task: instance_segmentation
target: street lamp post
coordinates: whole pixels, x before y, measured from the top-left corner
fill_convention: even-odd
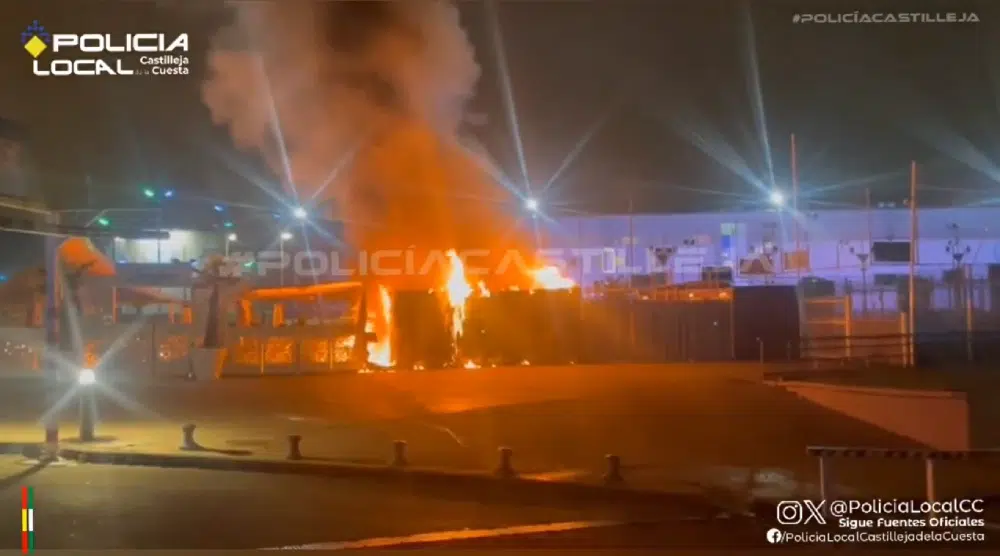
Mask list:
[[[524,200],[524,209],[531,215],[532,223],[532,229],[534,240],[534,250],[536,251],[535,255],[542,249],[538,220],[537,218],[540,211],[540,203],[536,198],[530,197]]]
[[[163,212],[161,207],[156,210],[157,217],[156,224],[156,231],[158,232],[162,231],[163,225]],[[157,263],[159,264],[163,262],[162,257],[162,239],[157,238]]]
[[[280,286],[284,287],[285,281],[285,264],[284,258],[285,254],[284,249],[284,245],[286,241],[290,241],[293,237],[290,232],[284,231],[279,235],[279,258],[281,266],[280,282]]]
[[[46,378],[49,407],[55,407],[60,399],[59,387],[59,360],[56,355],[59,345],[59,318],[58,299],[59,247],[63,238],[48,235],[45,239],[45,278],[46,282],[45,313],[45,332],[44,373]],[[50,415],[45,423],[45,442],[49,457],[57,457],[59,440],[58,415]],[[57,214],[49,213],[48,218],[49,225],[58,225],[59,219]]]
[[[78,405],[79,403],[79,439],[84,442],[92,442],[96,440],[96,412],[97,412],[95,391],[96,375],[92,369],[87,368],[83,368],[77,371]]]
[[[45,349],[43,353],[43,374],[46,384],[45,393],[49,399],[47,405],[53,409],[58,408],[63,397],[62,386],[63,365],[59,353],[70,333],[68,328],[69,318],[61,314],[59,295],[66,285],[62,272],[60,257],[60,248],[64,239],[76,235],[87,237],[106,235],[109,230],[96,234],[70,226],[63,228],[61,215],[66,214],[95,212],[91,209],[49,210],[17,202],[7,202],[0,200],[0,206],[33,213],[45,216],[46,230],[41,233],[45,238],[45,312],[44,317],[45,339]],[[43,419],[45,434],[45,458],[58,458],[59,426],[58,428],[59,412],[51,410]],[[93,437],[94,417],[93,411],[80,414],[81,439],[86,440]],[[77,369],[77,386],[91,387],[95,380],[94,369]],[[99,211],[83,228],[90,228],[94,223],[105,229],[112,223],[103,216],[112,208]],[[90,402],[93,393],[91,389],[81,393],[81,408],[94,405]],[[79,279],[85,269],[95,263],[90,263],[76,270],[75,276],[69,278],[74,282]],[[74,298],[78,283],[70,283],[68,294]],[[35,234],[39,231],[33,228],[13,231]],[[73,306],[80,306],[73,298]],[[156,233],[154,237],[160,238],[162,234]],[[79,363],[74,361],[70,365]],[[71,300],[62,300],[67,303]]]
[[[238,236],[234,233],[231,233],[226,236],[225,243],[225,256],[228,258],[230,254],[230,245],[238,240]]]

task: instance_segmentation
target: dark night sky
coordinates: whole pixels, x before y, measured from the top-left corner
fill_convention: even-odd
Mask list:
[[[940,204],[990,198],[1000,175],[991,162],[1000,159],[999,9],[994,2],[852,2],[675,0],[503,1],[500,7],[502,29],[530,180],[544,184],[589,129],[603,120],[584,149],[545,196],[545,200],[598,211],[622,211],[631,193],[637,211],[678,211],[739,205],[762,196],[750,181],[770,182],[765,143],[755,121],[754,57],[776,182],[787,185],[789,134],[797,134],[802,193],[823,202],[860,203],[868,186],[875,200],[900,200],[907,195],[907,165],[912,158],[923,164],[924,201]],[[99,202],[123,204],[136,195],[138,182],[161,183],[192,194],[246,200],[252,190],[207,152],[231,146],[225,132],[213,128],[197,94],[208,41],[225,17],[207,1],[178,2],[185,10],[152,2],[36,0],[32,2],[4,2],[0,10],[0,62],[6,73],[0,89],[0,115],[28,123],[45,192],[64,207],[86,202],[84,175],[90,175]],[[35,77],[17,38],[34,18],[53,31],[122,32],[139,28],[191,33],[195,74],[187,79],[43,79]],[[513,180],[522,181],[505,112],[485,10],[479,1],[462,2],[461,10],[484,73],[472,109],[488,117],[488,123],[473,130]],[[791,20],[796,11],[976,11],[979,24],[841,25],[794,25]]]

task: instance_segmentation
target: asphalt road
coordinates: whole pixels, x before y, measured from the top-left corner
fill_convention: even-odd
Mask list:
[[[352,542],[435,533],[440,537],[460,536],[464,531],[571,523],[624,523],[664,520],[665,531],[686,531],[690,508],[607,507],[571,500],[502,500],[439,491],[413,490],[361,481],[213,471],[174,470],[86,465],[36,467],[10,456],[0,458],[0,502],[7,526],[0,527],[0,549],[17,549],[20,545],[20,509],[21,487],[33,487],[36,549],[183,549],[262,548]],[[715,527],[716,535],[725,531],[723,523]],[[664,546],[670,546],[669,536],[660,538]]]
[[[0,502],[7,525],[0,528],[0,549],[16,550],[20,544],[20,488],[33,488],[36,548],[92,550],[123,549],[249,549],[295,547],[347,549],[368,548],[582,548],[739,549],[769,547],[765,532],[774,525],[771,518],[727,517],[688,506],[637,507],[576,500],[502,499],[470,493],[391,486],[363,481],[211,471],[174,470],[83,465],[40,467],[7,455],[0,458]],[[995,534],[987,534],[992,544],[968,543],[955,548],[997,548]]]
[[[1000,535],[993,531],[967,530],[962,533],[982,536],[965,536],[963,541],[945,540],[934,540],[917,543],[888,540],[877,543],[846,540],[831,542],[814,536],[811,541],[771,543],[766,540],[769,528],[761,520],[742,518],[729,519],[664,520],[582,528],[559,531],[505,535],[485,535],[473,538],[421,543],[419,539],[408,539],[398,548],[423,549],[457,549],[474,550],[505,549],[566,550],[603,549],[607,550],[644,549],[675,550],[679,549],[718,550],[720,554],[733,550],[761,549],[774,550],[785,550],[791,553],[833,551],[841,553],[846,549],[905,549],[911,555],[915,549],[922,549],[929,554],[939,554],[944,549],[993,553],[1000,547]],[[833,527],[809,532],[828,534],[831,539],[844,532]],[[349,542],[344,548],[355,548]]]
[[[454,371],[353,374],[321,378],[237,379],[208,384],[127,385],[101,403],[101,416],[107,421],[141,420],[174,423],[244,422],[286,433],[290,427],[303,436],[303,450],[316,453],[337,448],[339,457],[384,458],[393,439],[408,441],[411,462],[418,465],[488,469],[496,465],[498,446],[513,447],[515,466],[524,473],[584,479],[600,477],[606,453],[620,455],[628,479],[643,487],[670,488],[692,484],[744,489],[747,469],[755,469],[778,498],[808,496],[816,485],[816,463],[805,456],[806,445],[910,447],[912,443],[758,383],[760,366],[665,365],[606,367],[529,367]],[[836,481],[883,496],[918,496],[924,473],[918,462],[838,461]],[[962,464],[946,465],[938,484],[939,493],[1000,492],[1000,475]],[[44,411],[42,396],[7,387],[1,394],[6,419],[32,420]]]

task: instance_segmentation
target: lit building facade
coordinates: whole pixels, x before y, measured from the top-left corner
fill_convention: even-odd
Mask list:
[[[554,255],[565,252],[578,279],[584,286],[649,278],[653,283],[680,284],[722,276],[736,284],[793,283],[804,277],[813,276],[859,287],[888,286],[909,274],[911,215],[907,208],[874,208],[870,210],[811,211],[796,218],[787,210],[748,212],[680,214],[648,214],[557,218],[548,225],[544,247]],[[959,269],[981,280],[1000,273],[1000,208],[936,208],[919,210],[917,217],[916,274],[933,282],[946,281]]]
[[[153,264],[168,264],[173,261],[188,262],[201,259],[210,254],[223,254],[225,238],[216,233],[191,230],[168,230],[169,239],[132,239],[116,238],[112,241],[106,241],[105,253],[118,263]]]

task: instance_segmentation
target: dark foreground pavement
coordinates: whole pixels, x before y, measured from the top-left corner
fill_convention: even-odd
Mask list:
[[[913,554],[915,549],[921,549],[920,553],[939,554],[942,549],[993,553],[1000,548],[1000,534],[993,532],[982,533],[982,538],[969,536],[959,542],[952,539],[915,543],[900,541],[872,542],[834,542],[820,541],[796,543],[790,541],[773,544],[766,540],[768,528],[758,520],[743,518],[734,518],[723,520],[666,520],[606,526],[583,527],[571,530],[507,535],[484,535],[478,538],[446,540],[435,542],[408,542],[395,546],[399,548],[422,549],[464,549],[471,550],[512,549],[571,550],[594,549],[612,550],[637,549],[675,550],[679,549],[728,551],[753,549],[784,550],[790,553],[829,551],[841,553],[846,549],[883,550],[906,550],[906,554]],[[971,530],[952,534],[963,533],[973,535],[980,532]],[[839,533],[831,528],[827,532],[831,537]],[[355,549],[355,545],[347,544],[344,549]]]
[[[78,465],[31,466],[19,458],[1,457],[0,462],[0,502],[7,525],[0,528],[0,550],[17,550],[20,542],[19,522],[20,490],[25,485],[34,488],[36,548],[91,550],[124,549],[250,549],[292,547],[339,549],[383,548],[550,549],[582,548],[735,549],[774,547],[766,542],[766,531],[773,526],[773,519],[706,514],[703,507],[610,505],[574,500],[501,500],[464,493],[393,487],[362,480],[296,477],[223,471],[200,471]],[[996,550],[996,543],[964,543],[954,548]]]
[[[21,486],[34,487],[37,549],[184,549],[261,548],[412,535],[421,533],[569,522],[647,518],[656,517],[647,510],[638,514],[634,509],[575,504],[571,501],[536,501],[532,504],[481,500],[444,493],[409,491],[359,480],[294,477],[233,472],[149,469],[92,465],[32,467],[11,456],[1,458],[0,504],[6,525],[0,528],[0,549],[16,549],[20,546],[19,515]],[[653,513],[679,516],[667,507]]]
[[[411,463],[420,466],[488,470],[496,466],[498,446],[512,447],[515,467],[525,474],[544,474],[558,480],[595,480],[603,473],[605,453],[620,455],[628,482],[640,487],[668,489],[687,488],[692,482],[714,488],[746,490],[748,469],[768,478],[767,495],[781,500],[816,494],[816,462],[805,455],[807,445],[911,448],[914,443],[806,402],[791,394],[760,383],[760,365],[688,365],[537,367],[228,380],[212,383],[133,384],[117,386],[118,394],[104,396],[100,412],[109,435],[120,436],[113,423],[144,422],[170,431],[170,448],[177,445],[181,423],[197,423],[203,439],[214,448],[248,450],[255,456],[282,454],[288,434],[301,434],[304,455],[341,461],[385,462],[393,440],[407,440]],[[916,497],[922,493],[923,469],[919,461],[838,461],[835,481],[854,490],[845,493]],[[968,462],[946,463],[938,480],[939,495],[1000,494],[1000,474]],[[38,388],[3,383],[0,400],[5,422],[31,423],[46,407]],[[142,450],[142,442],[133,435],[119,439]],[[235,426],[232,434],[214,435],[213,429]]]
[[[0,528],[0,549],[17,549],[20,542],[18,513],[22,486],[34,488],[34,522],[37,549],[249,549],[295,547],[346,549],[369,548],[567,548],[743,548],[767,546],[765,535],[769,521],[707,513],[703,506],[640,506],[576,500],[499,500],[443,489],[435,491],[394,487],[363,480],[296,477],[223,471],[170,470],[61,463],[45,466],[11,456],[0,458],[0,507],[5,507],[8,526]]]

